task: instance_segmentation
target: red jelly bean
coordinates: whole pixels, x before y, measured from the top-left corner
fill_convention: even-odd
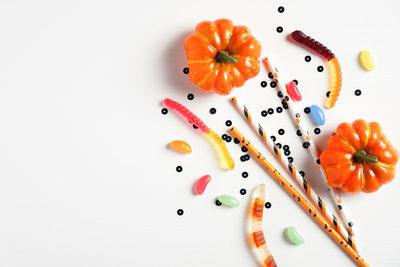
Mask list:
[[[287,92],[290,97],[293,101],[300,101],[302,100],[302,96],[296,85],[297,84],[293,81],[292,81],[287,84],[286,85]]]
[[[195,184],[194,188],[195,194],[199,195],[203,194],[205,190],[207,185],[211,179],[211,176],[209,175],[204,175],[204,176],[198,179]]]

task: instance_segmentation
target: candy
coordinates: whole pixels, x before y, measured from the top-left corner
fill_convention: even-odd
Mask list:
[[[263,229],[263,214],[265,199],[265,184],[260,184],[255,190],[250,200],[249,209],[246,221],[247,227],[247,236],[248,234],[250,248],[252,249],[254,255],[256,256],[260,266],[264,266],[275,267],[277,266],[271,252],[270,251],[265,240]]]
[[[293,81],[292,81],[287,84],[286,85],[287,93],[294,102],[303,100],[302,99],[302,96],[297,87],[295,82]]]
[[[199,195],[203,194],[207,186],[211,179],[211,176],[209,175],[204,175],[204,176],[198,179],[195,184],[194,188],[195,194]]]
[[[320,107],[316,105],[312,105],[310,108],[310,112],[309,116],[310,116],[312,121],[316,126],[320,126],[325,124],[325,115],[323,111]]]
[[[218,135],[206,126],[204,122],[185,107],[179,103],[168,98],[163,101],[164,106],[175,111],[182,118],[183,118],[193,125],[193,128],[196,129],[202,133],[213,143],[218,155],[220,165],[222,168],[230,170],[234,168],[235,164],[229,153],[229,152],[225,144],[219,135]]]
[[[327,63],[330,80],[329,91],[330,92],[328,98],[326,99],[325,106],[328,108],[332,108],[335,104],[341,91],[342,79],[340,66],[338,61],[334,54],[326,47],[317,41],[306,35],[302,31],[297,30],[292,32],[290,36],[295,42],[309,49],[313,52],[325,59]]]
[[[188,154],[192,152],[192,150],[189,144],[184,141],[180,140],[174,140],[176,141],[172,141],[169,145],[169,147],[179,152],[186,154]]]
[[[293,244],[298,245],[299,245],[304,243],[304,240],[299,234],[293,226],[289,226],[291,227],[286,228],[284,232],[284,233],[286,240]]]
[[[359,57],[359,63],[362,68],[367,71],[371,71],[375,69],[375,63],[373,58],[369,50],[364,50],[360,52]]]
[[[228,195],[221,195],[219,196],[218,197],[218,201],[220,201],[223,205],[234,208],[234,207],[238,207],[240,203],[239,204],[239,200],[232,196]]]

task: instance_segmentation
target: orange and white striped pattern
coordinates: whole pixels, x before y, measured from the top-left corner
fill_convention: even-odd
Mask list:
[[[273,257],[267,245],[264,234],[262,225],[263,221],[263,214],[265,199],[265,184],[260,184],[255,190],[250,200],[249,208],[247,218],[247,233],[249,240],[249,244],[258,261],[260,266],[271,267],[275,267],[277,266]]]

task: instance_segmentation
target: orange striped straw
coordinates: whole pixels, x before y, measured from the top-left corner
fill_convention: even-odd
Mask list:
[[[230,131],[248,150],[258,161],[261,164],[266,168],[269,172],[282,186],[289,194],[293,196],[296,201],[332,238],[336,241],[339,246],[343,249],[353,258],[355,262],[364,267],[369,266],[369,265],[342,237],[337,231],[330,226],[330,225],[318,211],[314,209],[312,205],[284,178],[272,164],[268,162],[262,154],[234,127]]]

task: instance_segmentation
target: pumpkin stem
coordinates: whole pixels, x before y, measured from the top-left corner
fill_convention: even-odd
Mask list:
[[[228,52],[223,50],[219,50],[217,53],[216,58],[215,58],[217,62],[222,64],[224,63],[228,63],[237,64],[237,59],[230,55]]]
[[[378,163],[378,158],[375,156],[374,156],[367,154],[365,150],[362,149],[353,154],[353,156],[354,162],[359,163],[367,163],[365,162],[374,163]]]

